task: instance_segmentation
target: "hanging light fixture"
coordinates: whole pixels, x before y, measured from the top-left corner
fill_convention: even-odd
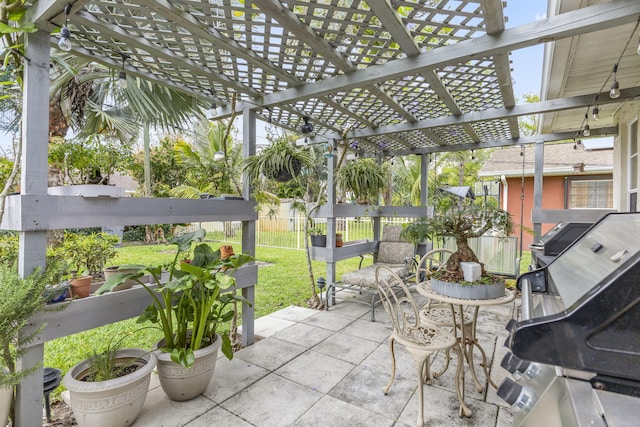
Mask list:
[[[214,98],[209,109],[209,117],[215,117],[217,113],[217,104],[215,100]]]
[[[70,12],[71,6],[70,4],[67,4],[64,9],[65,17],[65,23],[63,27],[62,27],[60,31],[58,45],[59,49],[67,52],[71,50],[72,46],[70,39],[71,32],[68,27],[68,16]]]
[[[309,123],[309,119],[310,120],[308,116],[305,116],[301,119],[305,122],[304,123],[300,128],[300,132],[301,132],[306,135],[307,134],[313,132],[313,123]]]
[[[304,134],[308,134],[314,131],[314,127],[312,123],[310,123],[310,119],[308,116],[304,116],[303,119],[304,123],[301,127],[301,132]]]
[[[592,112],[592,116],[593,120],[599,120],[599,108],[596,104],[596,106],[594,106]]]
[[[583,132],[583,136],[585,137],[589,137],[591,133],[590,128],[588,121],[588,114],[585,114],[586,125],[585,126]]]
[[[127,75],[124,69],[125,65],[125,61],[128,57],[128,55],[124,53],[121,53],[122,59],[122,68],[120,72],[119,73],[119,79],[118,83],[120,88],[124,90],[127,89],[128,84],[127,81]]]
[[[611,87],[610,94],[610,98],[615,99],[619,97],[620,97],[619,82],[618,82],[616,77],[618,68],[618,64],[616,63],[613,68],[613,81]]]

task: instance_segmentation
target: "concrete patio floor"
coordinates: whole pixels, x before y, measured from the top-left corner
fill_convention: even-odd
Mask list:
[[[237,352],[231,362],[222,356],[218,360],[213,380],[204,395],[188,402],[174,402],[167,399],[154,373],[143,411],[135,423],[134,427],[185,426],[191,427],[224,426],[415,426],[417,415],[417,383],[411,359],[401,346],[396,346],[397,366],[396,379],[387,396],[383,395],[382,388],[388,381],[391,367],[388,340],[392,328],[384,311],[379,305],[376,312],[376,322],[369,322],[368,306],[350,301],[339,300],[329,311],[319,311],[301,307],[291,306],[255,320],[257,343]],[[482,394],[475,390],[470,375],[466,375],[466,401],[473,411],[472,418],[459,418],[453,381],[456,360],[443,376],[434,380],[433,385],[425,385],[425,426],[511,426],[512,418],[509,410],[490,385]],[[481,308],[478,323],[478,337],[490,360],[492,378],[498,385],[506,373],[498,366],[506,350],[503,346],[507,333],[504,326],[514,314],[520,301],[516,300],[508,305]],[[424,298],[416,294],[416,302],[425,303]],[[435,362],[435,366],[444,360],[441,355]],[[487,381],[479,371],[480,381]]]

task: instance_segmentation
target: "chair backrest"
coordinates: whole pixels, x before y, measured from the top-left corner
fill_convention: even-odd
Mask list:
[[[440,248],[429,251],[425,254],[418,263],[416,274],[420,281],[430,279],[433,272],[443,270],[450,256],[455,251],[444,248]]]
[[[389,318],[396,333],[402,336],[411,336],[419,329],[420,323],[419,313],[414,300],[408,288],[402,280],[390,269],[384,266],[380,266],[376,268],[376,283],[381,302]]]
[[[399,237],[403,227],[399,225],[386,225],[383,230],[383,235],[378,247],[376,262],[386,264],[403,264],[407,259],[415,256],[416,248],[414,244],[403,240]]]

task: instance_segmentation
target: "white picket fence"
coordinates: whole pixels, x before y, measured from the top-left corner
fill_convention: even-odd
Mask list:
[[[515,277],[519,271],[519,266],[517,237],[503,237],[483,236],[470,241],[470,245],[480,260],[485,263],[485,269],[491,272]],[[300,250],[304,249],[304,217],[272,217],[260,216],[256,224],[256,246],[283,248]],[[241,243],[241,222],[232,221],[230,222],[211,222],[193,223],[186,227],[184,231],[190,231],[200,228],[206,229],[209,238],[220,242]],[[359,218],[341,218],[337,220],[336,228],[338,232],[343,234],[343,240],[347,241],[373,238],[373,224],[372,219],[364,216]],[[433,243],[435,248],[444,247],[455,250],[455,241],[451,239],[440,240]],[[403,224],[413,220],[398,218],[382,218],[381,223],[382,227],[387,224]],[[318,219],[315,223],[315,227],[326,228],[326,219]]]

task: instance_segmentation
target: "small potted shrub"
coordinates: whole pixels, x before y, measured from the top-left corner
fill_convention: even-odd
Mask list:
[[[72,276],[70,289],[73,296],[80,298],[90,295],[91,285],[94,277],[101,278],[103,268],[108,261],[116,256],[117,253],[114,247],[118,242],[118,237],[105,233],[98,233],[84,234],[65,232],[63,243],[58,249],[58,255],[67,261],[70,266]]]
[[[249,302],[229,290],[236,285],[236,279],[229,274],[254,258],[244,254],[236,254],[222,260],[219,250],[214,251],[205,243],[196,244],[189,262],[183,261],[191,251],[192,242],[206,236],[203,229],[170,240],[178,249],[173,261],[169,266],[167,281],[162,280],[162,266],[125,266],[137,269],[136,273],[117,276],[108,280],[96,293],[99,294],[110,291],[127,279],[133,279],[147,290],[153,301],[140,316],[139,322],[149,321],[161,327],[164,338],[157,343],[158,373],[163,390],[173,400],[189,400],[203,393],[212,378],[219,348],[228,359],[233,358],[233,348],[228,334],[219,334],[220,324],[234,318],[233,302]],[[150,274],[157,285],[155,289],[139,279],[146,274]]]
[[[135,421],[142,409],[147,395],[151,374],[157,362],[155,355],[151,352],[139,349],[121,348],[119,342],[114,345],[110,343],[103,352],[95,352],[84,360],[70,369],[65,376],[63,382],[65,386],[69,391],[69,403],[79,426],[129,426]]]
[[[313,228],[309,228],[308,232],[311,241],[311,245],[315,247],[326,247],[327,234],[321,229],[315,227]]]
[[[31,317],[38,311],[52,308],[45,308],[45,304],[49,298],[46,294],[46,285],[56,280],[53,272],[48,269],[43,274],[39,270],[24,278],[20,278],[18,273],[17,266],[4,263],[0,263],[0,318],[0,382],[0,426],[6,425],[11,406],[15,386],[19,384],[21,380],[33,372],[38,366],[22,369],[17,364],[17,359],[24,354],[26,346],[34,339],[44,326],[44,323],[27,335],[24,330],[31,326]]]

